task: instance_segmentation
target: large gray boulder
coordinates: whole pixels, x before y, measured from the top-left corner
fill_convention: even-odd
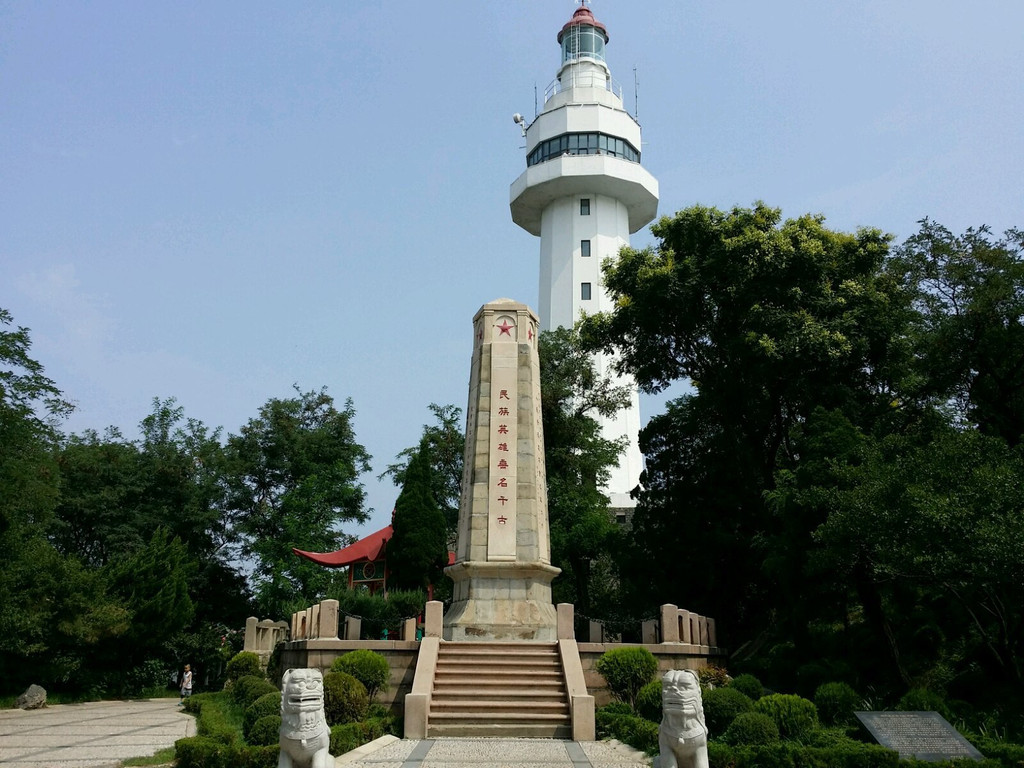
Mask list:
[[[32,684],[23,694],[16,699],[15,706],[20,709],[27,710],[40,708],[46,705],[47,694],[45,689],[38,685]]]

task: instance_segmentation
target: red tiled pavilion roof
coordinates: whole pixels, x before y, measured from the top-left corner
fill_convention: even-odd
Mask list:
[[[334,568],[343,567],[359,562],[377,560],[383,555],[387,541],[393,536],[393,526],[388,526],[338,551],[327,553],[312,553],[293,548],[292,551],[297,555],[303,557],[321,565]]]

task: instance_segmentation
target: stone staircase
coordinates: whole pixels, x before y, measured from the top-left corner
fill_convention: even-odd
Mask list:
[[[500,643],[442,642],[439,649],[428,716],[428,736],[504,736],[572,739],[572,727],[568,695],[557,645],[553,643]]]

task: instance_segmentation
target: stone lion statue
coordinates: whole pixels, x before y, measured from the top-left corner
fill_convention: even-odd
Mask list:
[[[285,672],[282,682],[282,688],[279,768],[334,768],[334,758],[329,754],[330,730],[325,719],[323,678],[320,671],[315,669],[290,669]]]
[[[690,670],[671,670],[662,678],[662,694],[663,716],[659,731],[660,768],[708,768],[707,742],[708,734],[704,716],[700,685],[696,673]]]

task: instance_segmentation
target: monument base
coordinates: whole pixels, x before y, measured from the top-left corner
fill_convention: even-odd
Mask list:
[[[542,563],[486,562],[466,561],[446,568],[445,572],[454,582],[453,601],[443,620],[443,638],[449,641],[504,642],[513,641],[555,642],[557,638],[556,611],[551,598],[551,580],[561,572],[558,568]]]

